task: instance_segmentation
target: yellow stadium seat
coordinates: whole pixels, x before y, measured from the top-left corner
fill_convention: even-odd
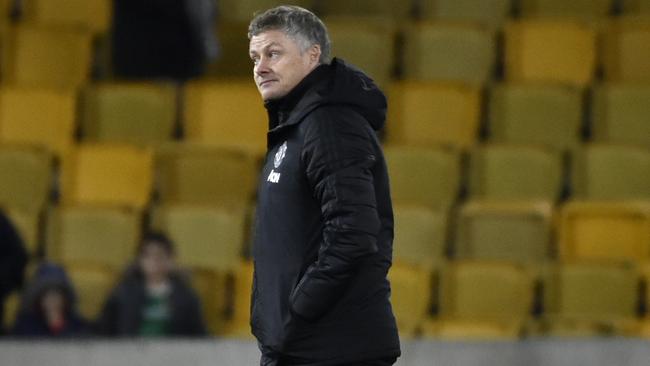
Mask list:
[[[566,261],[579,260],[639,261],[649,258],[650,250],[650,205],[646,202],[630,203],[614,202],[608,203],[586,202],[571,202],[562,207],[559,232],[559,252],[561,259]]]
[[[391,285],[391,303],[394,314],[396,318],[401,338],[411,338],[417,335],[423,322],[427,318],[433,299],[432,294],[434,289],[433,280],[434,274],[430,268],[422,268],[401,263],[395,261],[390,269],[388,275]]]
[[[45,87],[66,88],[76,88],[82,86],[87,80],[90,73],[92,53],[92,36],[90,31],[70,26],[58,26],[54,27],[19,25],[9,32],[3,59],[3,77],[6,84],[13,84]]]
[[[0,210],[6,214],[14,226],[23,241],[27,251],[31,255],[38,255],[39,250],[41,215],[41,211],[26,211],[18,209],[4,208],[0,206]]]
[[[109,28],[111,23],[112,3],[110,0],[67,0],[62,2],[58,1],[44,0],[24,0],[24,19],[38,24],[51,25],[64,25],[84,27],[100,33],[106,32]]]
[[[637,144],[641,146],[650,146],[650,102],[650,85],[623,83],[621,84],[607,84],[598,86],[593,93],[592,113],[593,121],[592,127],[594,140],[600,142],[628,144]]]
[[[448,212],[442,209],[436,210],[423,206],[414,206],[394,205],[394,212],[395,238],[393,244],[393,257],[398,261],[410,265],[426,268],[432,268],[438,265],[443,259],[445,255],[448,230]]]
[[[227,325],[225,335],[231,338],[237,338],[251,340],[254,338],[251,332],[250,320],[251,304],[251,294],[254,278],[254,273],[253,262],[250,260],[242,260],[237,269],[234,275],[234,283],[233,288],[234,292],[231,298],[232,304],[232,314],[229,319]]]
[[[592,200],[650,200],[650,148],[637,146],[590,144],[583,147],[574,154],[572,175],[573,195],[576,198]]]
[[[487,26],[491,29],[498,29],[505,22],[511,11],[512,4],[511,0],[419,0],[420,6],[418,15],[424,19],[431,20],[435,20],[465,22],[471,22]]]
[[[154,228],[168,234],[175,244],[177,249],[177,256],[179,263],[188,267],[226,272],[234,269],[239,263],[239,259],[243,252],[246,212],[244,208],[235,209],[211,206],[177,205],[158,207],[154,210],[152,224]]]
[[[553,238],[552,225],[552,208],[550,203],[540,202],[505,202],[471,201],[461,207],[457,220],[455,247],[453,251],[454,257],[464,259],[508,261],[528,266],[534,272],[538,272],[542,265],[551,259]]]
[[[189,142],[243,148],[258,152],[266,150],[266,133],[268,129],[268,117],[259,94],[252,79],[244,81],[209,81],[198,81],[189,83],[185,88],[184,117],[185,139]]]
[[[650,261],[645,261],[639,265],[639,270],[642,278],[642,282],[643,288],[642,293],[644,296],[642,300],[643,305],[646,310],[646,320],[650,326],[650,314],[647,309],[650,309]],[[646,334],[650,337],[650,332]],[[650,331],[650,328],[647,329]]]
[[[480,115],[481,97],[479,90],[473,87],[426,82],[400,82],[392,85],[389,91],[389,102],[391,106],[388,111],[387,141],[391,144],[432,147],[442,145],[466,148],[474,145],[478,132]]]
[[[12,328],[18,312],[20,305],[20,294],[14,291],[8,296],[4,300],[4,310],[3,319],[1,319],[4,329],[9,330]]]
[[[559,83],[583,87],[590,83],[594,75],[596,64],[596,32],[589,25],[577,22],[556,20],[521,20],[508,23],[505,28],[505,75],[507,80],[513,82],[546,82]]]
[[[424,148],[394,147],[387,147],[384,151],[390,177],[393,202],[397,204],[420,205],[435,209],[445,209],[451,206],[457,198],[459,192],[461,168],[460,161],[460,154],[456,150],[437,148],[430,149]]]
[[[650,0],[622,0],[623,8],[623,12],[630,14],[650,14]]]
[[[624,18],[612,20],[603,37],[603,68],[605,80],[616,82],[642,82],[646,83],[650,82],[650,63],[646,61],[650,58],[650,18],[646,16],[641,18]]]
[[[598,263],[573,263],[558,266],[549,270],[543,281],[543,292],[544,312],[541,323],[542,333],[553,336],[631,335],[635,333],[638,323],[636,316],[639,292],[639,276],[633,267],[622,265]]]
[[[223,22],[219,21],[216,27],[216,37],[218,38],[221,51],[218,58],[207,67],[206,73],[208,77],[229,78],[237,77],[246,80],[247,78],[252,85],[253,65],[249,55],[249,41],[247,37],[248,26],[252,13],[244,20]],[[227,13],[219,13],[226,15]],[[220,1],[219,4],[224,3]]]
[[[228,307],[229,297],[228,299],[229,280],[228,273],[221,272],[202,269],[192,268],[190,272],[190,283],[199,297],[201,303],[203,318],[206,323],[209,332],[213,335],[221,335],[225,332],[227,324]]]
[[[488,119],[489,123],[489,138],[491,142],[541,145],[560,150],[567,150],[577,145],[580,139],[580,133],[583,117],[583,108],[584,98],[582,92],[576,88],[556,85],[525,83],[504,83],[492,88],[490,94]]]
[[[107,265],[114,269],[122,269],[135,255],[138,242],[140,237],[142,217],[137,210],[117,208],[82,207],[58,207],[51,212],[48,223],[47,257],[65,264],[71,263]]]
[[[470,154],[469,189],[470,197],[477,199],[515,200],[538,200],[555,201],[561,197],[563,172],[561,155],[552,150],[529,145],[488,145],[475,148]]]
[[[98,317],[106,300],[117,281],[117,271],[108,267],[79,263],[66,265],[66,271],[76,291],[78,302],[78,309],[81,315],[91,322]]]
[[[478,25],[429,23],[419,23],[408,27],[404,36],[404,77],[410,80],[452,82],[459,82],[477,86],[481,86],[490,80],[494,67],[496,55],[496,45],[494,33]]]
[[[21,146],[0,145],[0,189],[0,207],[6,207],[28,212],[38,212],[42,210],[49,198],[53,176],[53,156],[43,149]]]
[[[217,3],[219,7],[218,12],[220,18],[228,22],[237,21],[242,21],[249,22],[255,14],[280,5],[297,5],[303,7],[308,8],[311,2],[310,0],[290,0],[286,1],[278,0],[221,0]]]
[[[201,146],[179,145],[168,145],[158,151],[156,159],[156,171],[158,182],[158,192],[162,203],[169,204],[239,205],[246,204],[253,199],[259,170],[257,160],[253,157],[240,151]]]
[[[355,1],[341,0],[328,0],[318,2],[317,7],[319,13],[328,16],[345,16],[368,17],[382,17],[395,20],[403,20],[408,19],[412,12],[412,5],[410,1],[394,0],[359,0]]]
[[[497,338],[515,339],[521,335],[531,312],[533,295],[533,284],[530,277],[523,268],[512,264],[476,261],[462,261],[451,263],[442,272],[440,295],[440,316],[432,332],[424,335],[446,339]]]
[[[84,141],[123,143],[128,143],[140,145],[148,145],[160,143],[170,140],[173,136],[176,119],[176,88],[170,84],[136,83],[105,83],[87,87],[83,95],[83,103],[82,132]]]
[[[107,205],[143,208],[148,204],[152,193],[153,169],[153,154],[150,150],[124,145],[85,144],[77,147],[63,160],[61,181],[62,191],[62,199],[65,204]]]
[[[613,8],[615,0],[572,0],[568,1],[564,0],[520,0],[520,12],[523,17],[550,17],[557,18],[568,17],[578,19],[585,19],[589,20],[603,18],[609,15]]]
[[[5,87],[0,89],[0,143],[29,144],[41,146],[59,155],[65,153],[73,143],[75,123],[76,102],[74,93],[47,89],[40,89],[17,87]]]
[[[387,87],[393,72],[395,53],[395,29],[385,23],[354,20],[334,20],[326,21],[332,47],[332,56],[341,58],[345,61],[359,68],[365,72],[381,87]]]

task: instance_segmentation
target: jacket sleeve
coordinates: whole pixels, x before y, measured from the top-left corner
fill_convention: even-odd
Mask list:
[[[351,111],[347,111],[332,107],[325,107],[314,111],[306,127],[302,158],[308,181],[313,191],[314,198],[320,202],[322,219],[324,226],[317,261],[308,268],[291,295],[291,311],[303,319],[314,320],[322,316],[341,296],[354,275],[360,259],[377,252],[377,238],[380,226],[376,205],[372,169],[377,160],[373,132],[362,117]]]

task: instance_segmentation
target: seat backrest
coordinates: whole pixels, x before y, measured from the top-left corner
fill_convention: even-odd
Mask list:
[[[17,209],[26,212],[38,212],[42,210],[49,198],[53,176],[53,156],[42,149],[20,146],[0,145],[0,189],[0,207],[7,207]]]
[[[650,99],[650,85],[631,83],[612,83],[597,86],[593,93],[592,113],[593,121],[592,128],[594,140],[600,142],[627,144],[636,144],[642,146],[650,146],[650,103],[646,102]]]
[[[417,331],[429,314],[429,312],[434,295],[434,287],[433,283],[434,275],[431,269],[417,267],[408,265],[403,263],[395,262],[392,266],[388,275],[391,285],[391,305],[396,318],[401,337],[412,337]]]
[[[395,238],[393,244],[393,256],[396,260],[406,264],[428,268],[434,267],[441,263],[445,256],[448,233],[448,211],[443,209],[434,210],[424,206],[414,206],[394,205],[394,224]]]
[[[102,33],[107,32],[111,24],[112,4],[111,0],[67,0],[62,2],[58,2],[49,0],[24,0],[24,19],[34,23],[48,25],[65,25],[85,27],[95,32]]]
[[[618,19],[612,20],[609,26],[605,30],[603,38],[603,68],[605,80],[616,82],[650,82],[650,65],[646,61],[650,56],[650,19],[647,17],[623,17]]]
[[[78,263],[66,265],[66,271],[75,289],[78,300],[78,309],[80,313],[85,319],[90,320],[97,319],[101,312],[105,302],[116,283],[119,272],[109,267],[99,266],[95,264],[88,264]]]
[[[521,15],[525,17],[539,17],[568,18],[591,20],[603,18],[609,15],[613,8],[615,0],[573,0],[569,1],[561,0],[520,0],[519,6]]]
[[[510,14],[512,9],[512,0],[419,0],[419,16],[427,20],[436,20],[466,22],[472,22],[486,26],[492,29],[499,29]]]

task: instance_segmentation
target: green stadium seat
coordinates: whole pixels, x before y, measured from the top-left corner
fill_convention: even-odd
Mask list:
[[[541,323],[542,332],[547,335],[555,336],[634,335],[638,326],[637,313],[637,307],[639,299],[639,276],[634,268],[626,265],[595,263],[567,263],[555,267],[549,270],[543,281],[543,294],[544,312]]]
[[[386,136],[387,142],[394,145],[427,147],[450,146],[456,148],[468,148],[475,144],[478,134],[481,105],[481,93],[477,87],[454,85],[444,83],[404,81],[392,84],[388,94],[391,106],[388,112],[388,125]]]
[[[395,260],[405,264],[425,268],[435,268],[441,263],[445,256],[448,233],[448,214],[446,210],[436,210],[423,206],[414,206],[394,205],[394,222],[395,238],[393,244],[393,256]]]
[[[580,138],[583,110],[583,93],[576,88],[553,85],[525,84],[518,83],[514,84],[500,84],[491,89],[488,117],[489,123],[489,141],[497,143],[532,144],[545,146],[561,150],[567,150],[576,146]]]
[[[591,200],[650,200],[650,148],[638,146],[624,146],[592,144],[585,146],[574,153],[573,166],[573,194],[575,198]]]
[[[572,0],[568,1],[564,0],[520,0],[519,4],[521,16],[526,17],[572,18],[576,19],[593,20],[606,17],[610,14],[613,8],[615,0]]]
[[[567,20],[556,20],[529,19],[509,22],[505,27],[505,52],[504,59],[506,80],[512,82],[540,82],[559,83],[581,87],[585,87],[592,81],[596,68],[596,31],[588,24]]]
[[[392,198],[394,203],[415,206],[422,206],[436,210],[449,208],[456,200],[458,196],[460,183],[460,155],[456,150],[443,149],[409,148],[397,147],[387,147],[384,151],[391,181]]]
[[[495,145],[480,146],[471,151],[469,167],[469,196],[474,199],[512,200],[538,200],[555,201],[559,199],[562,190],[563,166],[561,156],[555,151],[531,145]]]
[[[626,84],[606,84],[596,87],[593,94],[592,112],[593,122],[593,137],[595,141],[608,143],[635,144],[642,146],[650,146],[650,102],[650,85],[624,83]]]
[[[650,82],[650,63],[646,61],[650,58],[650,20],[647,16],[638,18],[634,17],[623,17],[612,20],[603,37],[603,68],[605,80],[615,82],[642,82],[646,83]]]
[[[136,83],[105,83],[97,85],[92,85],[86,88],[83,95],[82,133],[84,141],[112,143],[126,143],[144,146],[158,144],[172,139],[176,120],[176,88],[170,84]]]
[[[496,43],[494,34],[479,25],[469,25],[430,23],[418,23],[407,28],[404,35],[404,54],[403,58],[404,68],[404,77],[409,80],[455,82],[459,82],[477,86],[481,86],[490,80],[494,67],[496,55]]]
[[[73,143],[75,124],[76,102],[74,93],[67,91],[19,87],[2,87],[0,91],[0,143],[9,144],[23,144],[39,146],[47,149],[60,157],[68,151]]]
[[[533,272],[538,272],[542,265],[550,260],[553,252],[552,207],[550,203],[536,202],[470,201],[461,207],[458,214],[453,254],[454,258],[484,260],[505,261],[527,266]]]
[[[637,262],[650,259],[650,236],[647,231],[650,226],[650,204],[646,202],[576,202],[566,203],[561,209],[559,223],[559,256],[564,261],[589,260],[595,260],[615,262]]]
[[[418,15],[423,19],[434,21],[469,22],[479,24],[494,29],[500,28],[510,14],[512,6],[512,0],[420,0]]]

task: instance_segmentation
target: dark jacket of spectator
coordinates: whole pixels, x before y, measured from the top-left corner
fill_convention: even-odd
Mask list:
[[[33,279],[23,293],[21,304],[14,326],[12,334],[16,336],[37,337],[74,337],[84,335],[87,331],[87,323],[79,314],[76,307],[76,295],[72,284],[63,268],[51,263],[45,263],[40,265],[35,274]],[[52,291],[57,292],[62,298],[62,321],[55,324],[47,320],[45,305],[47,293]]]
[[[21,238],[16,229],[7,216],[6,216],[0,208],[0,334],[3,334],[2,323],[2,319],[4,319],[4,302],[7,296],[13,291],[22,287],[24,277],[24,270],[27,262],[28,256]]]
[[[101,335],[110,336],[119,336],[132,337],[141,335],[141,327],[143,319],[143,313],[147,300],[147,291],[142,273],[135,265],[125,271],[123,278],[110,295],[105,304],[96,329]],[[170,276],[171,289],[169,296],[170,314],[168,336],[203,336],[207,333],[203,322],[200,301],[197,295],[180,274],[175,273]]]

